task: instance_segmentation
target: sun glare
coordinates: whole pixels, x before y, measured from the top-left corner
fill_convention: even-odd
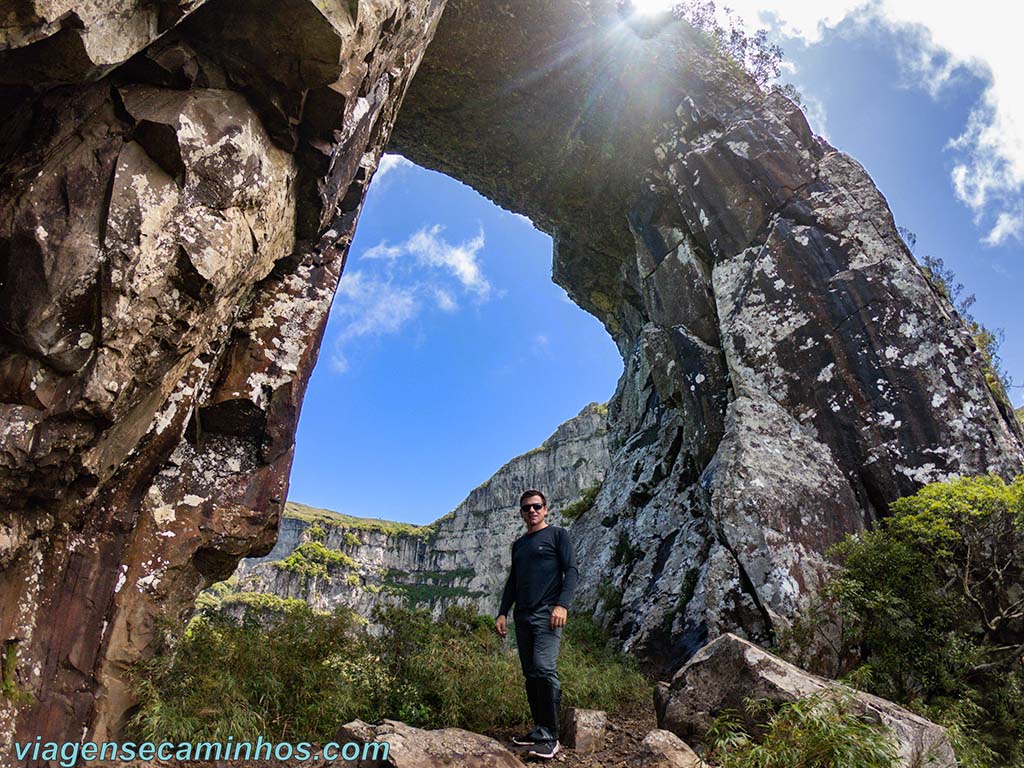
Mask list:
[[[676,0],[632,0],[631,4],[635,13],[643,15],[651,15],[671,10]]]

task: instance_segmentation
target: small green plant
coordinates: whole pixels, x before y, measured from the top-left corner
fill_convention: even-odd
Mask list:
[[[597,591],[598,597],[603,603],[606,615],[611,617],[612,622],[617,621],[621,615],[622,611],[623,589],[613,583],[609,580],[605,580],[598,587]]]
[[[359,536],[350,531],[346,531],[343,536],[343,540],[346,546],[358,547],[358,546],[362,545],[362,541]]]
[[[582,490],[578,499],[567,505],[561,511],[562,518],[566,520],[572,521],[577,519],[592,508],[603,484],[599,483]]]
[[[306,529],[305,534],[307,540],[323,542],[325,540],[327,533],[321,522],[315,522]]]
[[[854,713],[847,698],[829,692],[781,704],[774,712],[772,702],[745,699],[746,718],[734,712],[724,713],[717,718],[707,737],[709,747],[705,760],[719,768],[817,768],[833,767],[852,768],[896,768],[901,765],[894,740],[886,728]]]
[[[612,553],[611,562],[612,567],[622,565],[631,566],[642,557],[644,552],[643,548],[638,545],[634,546],[630,541],[628,536],[623,532],[620,536]]]
[[[0,668],[0,695],[15,705],[28,704],[33,696],[19,687],[16,678],[17,656],[17,646],[19,641],[14,639],[3,642],[2,668]]]

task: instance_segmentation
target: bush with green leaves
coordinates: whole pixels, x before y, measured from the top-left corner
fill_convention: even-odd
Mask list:
[[[513,644],[496,636],[492,618],[463,607],[450,607],[441,621],[434,621],[427,611],[394,606],[377,609],[375,635],[366,630],[363,620],[342,607],[330,615],[313,611],[306,604],[290,601],[269,612],[254,604],[241,621],[211,610],[195,617],[178,643],[167,642],[157,655],[134,669],[134,684],[141,705],[129,728],[136,738],[183,741],[267,738],[316,741],[334,738],[338,726],[357,717],[373,723],[384,718],[398,719],[419,727],[460,727],[478,731],[526,725],[530,717],[518,657]],[[614,711],[650,700],[651,686],[634,664],[611,649],[604,631],[588,618],[572,614],[565,628],[559,666],[565,704]]]
[[[891,515],[871,531],[847,538],[833,550],[841,565],[783,639],[783,651],[796,663],[831,677],[845,677],[855,686],[898,702],[951,726],[965,766],[1024,765],[1024,475],[1008,484],[995,475],[934,483],[891,504]]]
[[[366,653],[357,638],[358,617],[346,610],[324,615],[294,602],[268,620],[256,611],[247,612],[239,622],[224,614],[202,615],[191,621],[177,645],[170,643],[171,631],[166,632],[162,649],[151,659],[133,669],[133,682],[140,706],[129,725],[132,736],[146,740],[187,742],[255,739],[260,734],[280,740],[333,738],[338,725],[369,712],[363,704],[360,679],[337,672],[341,660],[357,658]]]
[[[887,728],[855,713],[846,698],[836,693],[815,695],[779,705],[773,712],[773,703],[765,700],[746,700],[746,718],[735,712],[722,712],[707,735],[708,748],[704,760],[720,768],[879,768],[896,768],[902,764],[898,758],[896,744]],[[747,723],[763,723],[755,727]]]

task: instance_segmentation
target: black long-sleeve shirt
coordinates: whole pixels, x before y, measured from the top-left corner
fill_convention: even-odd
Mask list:
[[[526,533],[516,539],[512,546],[512,564],[502,597],[498,615],[507,615],[514,602],[518,613],[524,613],[543,605],[559,605],[568,609],[571,605],[579,577],[574,548],[566,529],[549,525],[537,531]]]

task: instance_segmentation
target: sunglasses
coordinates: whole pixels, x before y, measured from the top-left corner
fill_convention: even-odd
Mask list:
[[[541,503],[533,503],[531,504],[527,504],[521,505],[520,510],[523,512],[535,511],[539,511],[545,506]]]

